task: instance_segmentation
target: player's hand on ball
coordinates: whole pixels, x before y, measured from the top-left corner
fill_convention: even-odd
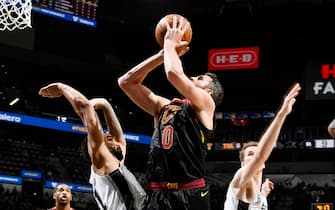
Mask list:
[[[182,46],[178,46],[177,45],[176,50],[179,56],[182,56],[188,52],[190,48],[186,45],[180,45]]]
[[[166,34],[169,26],[169,28],[173,28],[176,30],[182,30],[178,32],[180,33],[181,31],[182,35],[182,36],[181,40],[188,44],[191,42],[192,36],[192,29],[190,23],[186,18],[181,15],[177,14],[171,14],[164,16],[157,24],[155,30],[155,37],[157,42],[162,49],[163,47]]]

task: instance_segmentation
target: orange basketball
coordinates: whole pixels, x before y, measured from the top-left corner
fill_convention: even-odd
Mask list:
[[[164,37],[167,30],[165,25],[166,21],[168,22],[170,26],[172,26],[173,18],[173,16],[177,16],[177,20],[181,17],[183,17],[185,21],[186,19],[187,24],[187,28],[185,32],[184,36],[182,40],[187,42],[190,43],[192,38],[192,29],[189,21],[184,17],[178,14],[169,14],[160,19],[160,20],[157,24],[155,30],[155,37],[157,42],[161,48],[163,47],[164,43]]]

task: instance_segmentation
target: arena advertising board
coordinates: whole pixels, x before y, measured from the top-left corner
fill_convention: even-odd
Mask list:
[[[0,122],[2,121],[11,123],[15,123],[19,124],[39,127],[44,128],[57,130],[67,132],[82,134],[86,135],[87,133],[85,127],[81,124],[72,123],[68,122],[64,122],[56,120],[48,119],[37,117],[9,112],[5,112],[0,110]],[[127,142],[139,143],[144,144],[150,144],[151,140],[151,136],[144,135],[140,134],[125,132],[125,135]]]
[[[89,193],[93,192],[92,186],[90,185],[85,185],[70,183],[59,182],[48,180],[46,180],[45,183],[45,187],[47,188],[54,189],[57,185],[62,184],[68,184],[66,185],[70,186],[71,190],[79,192]]]
[[[314,60],[307,62],[305,70],[305,90],[306,100],[324,100],[335,99],[335,60]]]
[[[246,47],[242,48],[236,48],[214,49],[210,49],[208,53],[208,70],[212,71],[215,70],[223,70],[246,69],[255,69],[259,67],[259,48],[257,47]]]

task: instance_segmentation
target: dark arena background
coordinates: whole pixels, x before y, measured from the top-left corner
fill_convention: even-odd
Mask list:
[[[213,210],[222,210],[228,183],[239,166],[238,151],[244,142],[258,139],[272,118],[289,86],[296,81],[301,83],[303,90],[283,127],[275,149],[267,163],[264,175],[275,183],[275,188],[268,198],[270,210],[333,210],[335,202],[335,143],[327,131],[327,126],[335,118],[335,38],[333,33],[335,1],[315,0],[302,1],[266,0],[215,0],[201,1],[169,0],[146,0],[118,1],[106,0],[84,1],[33,0],[32,28],[10,31],[0,31],[0,194],[0,209],[45,209],[53,206],[52,191],[56,183],[65,182],[72,186],[74,197],[71,205],[76,209],[98,209],[93,199],[89,183],[90,163],[82,153],[82,143],[85,137],[78,117],[64,98],[46,99],[38,95],[38,89],[49,83],[60,81],[75,87],[89,97],[106,97],[113,105],[127,135],[128,149],[126,164],[144,185],[144,170],[153,124],[151,117],[132,103],[117,85],[117,78],[140,61],[160,50],[154,36],[154,30],[157,23],[165,14],[176,13],[182,14],[190,20],[193,31],[193,36],[188,53],[182,57],[186,74],[191,76],[209,70],[215,72],[224,86],[225,94],[223,102],[216,110],[216,136],[209,142],[206,162],[207,180],[210,184]],[[174,97],[179,95],[167,81],[161,67],[150,75],[144,82],[162,96]],[[17,103],[11,103],[15,98]]]

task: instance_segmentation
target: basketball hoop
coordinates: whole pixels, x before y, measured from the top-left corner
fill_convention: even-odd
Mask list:
[[[0,31],[3,31],[7,29],[7,30],[12,31],[16,29],[23,29],[27,27],[32,27],[31,24],[31,15],[32,5],[31,0],[0,0]]]

